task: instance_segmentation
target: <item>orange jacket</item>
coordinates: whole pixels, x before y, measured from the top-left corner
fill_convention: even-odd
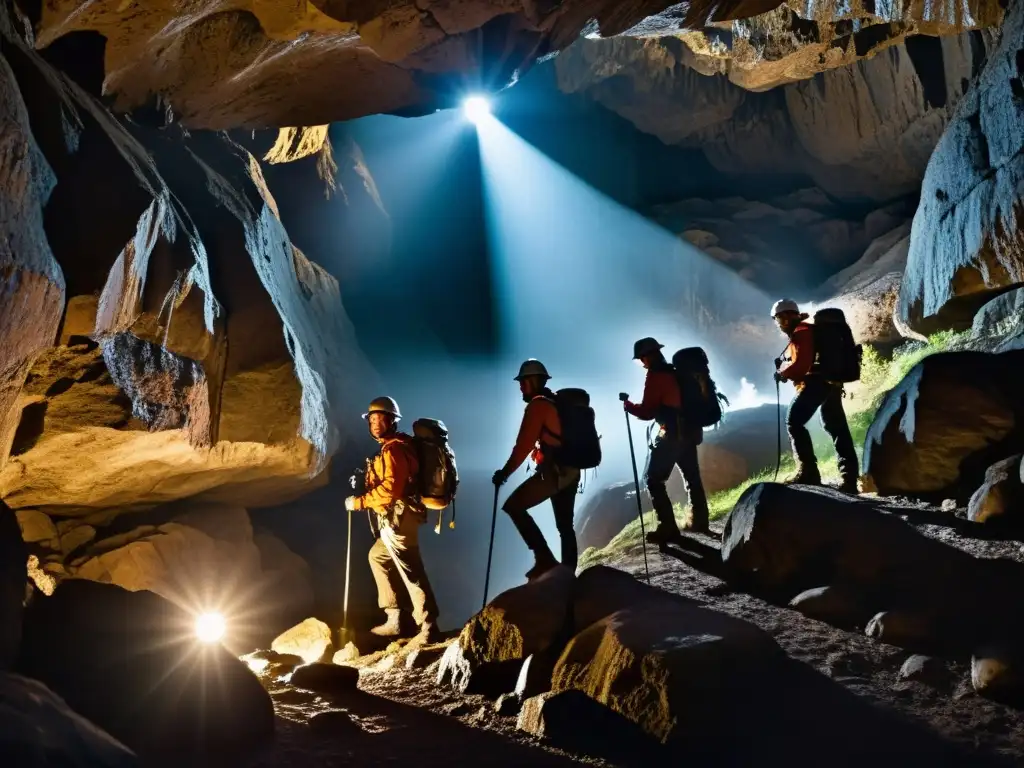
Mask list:
[[[804,381],[809,374],[814,361],[815,352],[814,347],[813,328],[810,324],[801,322],[795,329],[791,337],[790,342],[783,355],[785,361],[778,371],[782,378],[798,384]]]
[[[677,381],[674,374],[671,370],[647,370],[642,401],[638,404],[626,401],[624,405],[626,411],[642,421],[650,421],[663,413],[665,408],[679,409],[681,405],[681,397]]]
[[[534,461],[538,464],[542,463],[545,446],[556,446],[560,444],[558,437],[561,433],[561,425],[556,406],[548,396],[538,394],[527,404],[515,445],[503,469],[505,475],[510,475],[518,469],[528,456],[532,455]]]
[[[393,503],[399,500],[407,500],[417,493],[416,479],[419,471],[419,462],[416,450],[409,435],[399,432],[384,441],[380,451],[373,459],[366,477],[366,492],[355,500],[354,509],[369,508],[382,513],[389,509]]]

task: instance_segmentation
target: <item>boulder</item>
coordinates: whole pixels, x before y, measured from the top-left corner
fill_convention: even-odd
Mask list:
[[[962,650],[990,637],[1019,631],[1019,621],[998,606],[1007,586],[1024,584],[1024,568],[1014,561],[981,559],[922,534],[896,515],[900,510],[863,498],[852,498],[830,489],[758,483],[743,493],[726,521],[721,552],[730,579],[772,596],[787,600],[826,581],[856,603],[856,613],[844,618],[864,620],[881,611],[885,611],[869,634],[898,645],[923,638]]]
[[[552,678],[552,692],[577,690],[629,720],[660,743],[682,743],[689,737],[700,734],[722,717],[727,698],[742,695],[743,677],[755,668],[785,656],[773,639],[758,627],[728,615],[652,596],[648,601],[601,618],[573,637],[556,664]]]
[[[274,739],[274,712],[271,700],[247,665],[216,644],[199,644],[194,634],[194,620],[187,612],[149,591],[130,592],[116,586],[75,579],[62,582],[50,597],[37,596],[26,611],[24,639],[16,671],[44,682],[75,710],[137,752],[144,760],[156,757],[189,760],[201,754],[215,754],[224,759],[240,760]]]
[[[0,671],[9,669],[17,656],[21,639],[23,608],[26,595],[27,574],[26,569],[28,554],[14,513],[0,499]]]
[[[70,709],[64,701],[40,682],[16,675],[0,673],[0,751],[8,765],[20,768],[52,768],[56,766],[99,768],[135,768],[142,764],[130,750],[103,731]]]
[[[1024,288],[1016,288],[997,295],[982,306],[975,315],[971,327],[971,336],[975,342],[994,342],[999,345],[1015,348],[1021,343],[1021,337],[1024,332]]]
[[[838,588],[826,586],[803,591],[789,602],[789,606],[810,618],[815,619],[837,626],[850,628],[864,625],[871,617],[871,610],[863,605],[858,595]]]
[[[627,572],[605,565],[597,565],[584,570],[578,578],[572,601],[572,632],[579,632],[600,620],[621,610],[654,601],[669,603],[685,607],[695,607],[701,604],[693,599],[648,586]]]
[[[905,681],[918,681],[932,685],[941,685],[949,682],[952,676],[944,661],[940,658],[919,654],[915,654],[908,657],[904,662],[898,674],[899,679]]]
[[[438,676],[438,683],[446,682],[462,692],[493,692],[495,696],[511,690],[523,661],[531,655],[565,642],[575,577],[569,569],[559,566],[532,581],[501,593],[465,625],[456,642],[451,645],[442,658]]]
[[[953,497],[963,507],[974,491],[983,483],[985,471],[993,462],[1024,450],[1024,404],[1018,394],[1024,390],[1024,350],[994,354],[961,351],[930,355],[913,367],[896,387],[884,396],[866,436],[863,457],[863,472],[882,496],[908,496],[936,502]]]
[[[310,617],[278,636],[273,642],[271,647],[274,652],[281,654],[286,654],[300,657],[308,664],[320,661],[333,653],[332,631],[328,625],[318,619]]]
[[[975,690],[985,696],[999,700],[1010,700],[1019,704],[1024,696],[1024,677],[1018,653],[1014,649],[1003,646],[996,645],[980,648],[971,656],[971,681]]]
[[[977,522],[996,520],[1010,522],[1021,519],[1024,514],[1024,481],[1021,476],[1022,456],[1019,454],[993,464],[986,472],[984,482],[980,488],[972,495],[968,504],[968,519]]]
[[[909,221],[875,239],[858,261],[834,275],[815,292],[814,305],[825,304],[842,309],[857,342],[883,345],[899,343],[903,338],[893,319],[909,247],[910,226]]]
[[[920,203],[914,219],[909,254],[898,307],[901,319],[917,332],[927,335],[945,329],[970,329],[977,310],[996,293],[1024,282],[1024,262],[1021,227],[1021,175],[1024,171],[1024,135],[1020,130],[1020,62],[1017,54],[1024,31],[1024,4],[1012,1],[1008,8],[996,46],[990,51],[984,67],[959,103],[929,160],[921,186]]]
[[[289,683],[295,687],[329,695],[342,695],[355,690],[359,680],[359,670],[353,667],[317,662],[298,667],[292,674]]]
[[[607,756],[617,753],[635,760],[649,752],[646,736],[641,729],[617,712],[599,703],[582,691],[572,689],[560,692],[547,692],[526,699],[518,707],[517,729],[543,739],[556,746],[577,752]]]

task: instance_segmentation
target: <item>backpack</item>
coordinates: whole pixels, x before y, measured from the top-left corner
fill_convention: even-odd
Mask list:
[[[682,348],[674,354],[671,361],[680,392],[682,421],[687,427],[712,427],[722,420],[722,401],[728,402],[724,395],[719,394],[714,380],[710,376],[708,359],[704,350],[699,347]]]
[[[426,508],[432,510],[443,510],[454,500],[459,482],[458,473],[454,454],[448,442],[448,432],[442,421],[422,418],[412,424],[413,438],[419,461],[419,486],[421,501]]]
[[[813,333],[815,357],[811,372],[824,378],[829,381],[844,383],[857,381],[860,377],[863,350],[861,345],[856,344],[852,332],[841,309],[835,308],[826,308],[815,312],[813,319]]]
[[[596,415],[590,404],[590,396],[585,390],[577,388],[565,388],[555,392],[553,401],[556,407],[561,425],[560,445],[552,448],[552,457],[559,466],[577,468],[582,470],[598,467],[602,458],[600,439],[596,429]]]

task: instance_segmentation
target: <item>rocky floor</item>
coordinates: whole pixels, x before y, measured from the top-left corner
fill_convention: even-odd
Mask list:
[[[769,632],[796,662],[789,674],[764,680],[754,701],[747,695],[726,718],[724,733],[734,734],[714,759],[702,753],[694,764],[759,765],[904,765],[919,760],[938,765],[1010,765],[1024,759],[1024,718],[1018,710],[977,696],[971,685],[969,659],[931,662],[908,679],[900,672],[910,652],[802,616],[797,612],[733,590],[714,575],[720,562],[715,537],[690,537],[686,548],[647,552],[652,584],[704,601],[708,606],[752,621]],[[434,684],[433,668],[407,669],[379,655],[361,661],[360,690],[333,699],[274,682],[271,689],[278,715],[277,748],[253,764],[262,768],[291,765],[322,766],[411,762],[418,766],[485,763],[492,765],[619,765],[636,761],[582,757],[557,750],[515,730],[516,717],[496,714],[493,703],[481,697],[461,696]],[[1008,557],[1024,561],[1019,541],[969,539],[948,525],[933,525],[921,520],[955,521],[952,515],[908,506],[909,519],[924,533],[982,557]],[[637,549],[624,551],[610,564],[644,578],[643,554]]]

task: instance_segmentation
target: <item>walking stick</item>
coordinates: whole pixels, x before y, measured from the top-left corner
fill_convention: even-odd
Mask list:
[[[499,486],[495,484],[492,514],[492,521],[486,573],[482,610],[486,608],[489,585],[489,578],[491,570],[492,559],[498,503]]]
[[[646,536],[643,516],[639,482],[633,441],[631,431],[631,426],[628,412],[624,412],[626,419],[630,450],[632,467],[636,492],[636,497],[642,536],[642,542],[646,579],[649,586],[650,579],[648,563],[646,551]]]
[[[777,460],[773,482],[777,482],[781,464],[782,438],[780,383],[777,378],[775,382],[777,397],[777,413],[776,417],[777,427]]]

